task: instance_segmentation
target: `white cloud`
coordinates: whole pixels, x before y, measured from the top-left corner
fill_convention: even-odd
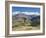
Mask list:
[[[36,12],[22,12],[16,11],[18,12],[13,12],[13,15],[20,13],[21,13],[29,15],[40,15],[40,13]]]
[[[18,10],[17,12],[13,12],[12,14],[14,15],[20,13]]]

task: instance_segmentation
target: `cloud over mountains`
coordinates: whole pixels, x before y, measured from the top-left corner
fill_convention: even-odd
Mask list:
[[[40,13],[36,12],[25,12],[15,11],[17,12],[13,12],[12,15],[20,14],[23,13],[21,14],[32,15],[40,15]]]

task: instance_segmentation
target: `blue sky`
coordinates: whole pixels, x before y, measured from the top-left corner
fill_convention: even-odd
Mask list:
[[[30,7],[12,7],[12,13],[13,15],[19,12],[27,13],[31,14],[29,13],[40,13],[40,8]]]

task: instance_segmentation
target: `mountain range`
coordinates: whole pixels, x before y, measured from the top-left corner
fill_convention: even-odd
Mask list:
[[[38,19],[39,20],[40,19],[40,15],[32,15],[20,14],[15,14],[17,15],[13,15],[12,18],[14,20],[17,18],[21,17],[25,17],[33,21],[34,20]]]

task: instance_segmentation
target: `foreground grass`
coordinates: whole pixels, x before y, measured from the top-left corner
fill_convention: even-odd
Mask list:
[[[14,31],[23,31],[32,30],[36,30],[40,29],[39,26],[34,26],[36,27],[32,26],[34,27],[30,26],[18,26],[20,27],[15,27],[11,29]]]

